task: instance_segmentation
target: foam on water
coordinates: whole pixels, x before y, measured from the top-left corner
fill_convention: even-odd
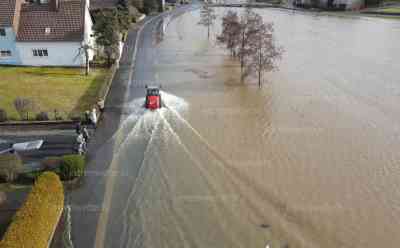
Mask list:
[[[129,114],[122,122],[117,132],[113,135],[112,140],[116,141],[115,148],[118,150],[124,146],[130,143],[130,140],[134,139],[138,135],[146,136],[151,135],[152,131],[159,120],[161,118],[160,113],[167,112],[165,111],[182,112],[188,108],[188,103],[183,99],[163,91],[161,91],[162,101],[164,106],[160,109],[154,111],[146,109],[144,106],[145,99],[144,97],[135,99],[129,103],[127,105],[126,109]]]

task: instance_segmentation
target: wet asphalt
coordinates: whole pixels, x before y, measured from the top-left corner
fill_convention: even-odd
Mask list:
[[[153,49],[155,33],[154,31],[162,18],[167,15],[175,15],[190,10],[193,6],[185,6],[171,13],[167,13],[157,17],[149,17],[142,21],[147,23],[141,31],[137,28],[130,30],[121,59],[119,68],[116,74],[108,97],[105,106],[105,111],[97,128],[96,133],[89,144],[88,161],[86,174],[77,187],[66,194],[66,204],[71,205],[72,215],[72,231],[71,235],[74,247],[120,247],[118,240],[113,239],[114,234],[118,238],[122,227],[116,216],[120,216],[120,211],[123,207],[124,201],[120,205],[118,199],[114,199],[112,208],[103,207],[106,184],[114,175],[110,166],[114,156],[115,135],[120,126],[121,121],[129,112],[126,108],[132,100],[144,96],[145,90],[145,85],[155,83],[155,75],[151,68],[157,55]],[[130,189],[134,183],[139,168],[132,167],[125,175],[117,175],[115,180],[123,180],[127,185],[126,190]],[[135,42],[138,41],[137,47],[136,62],[134,58]],[[123,196],[124,192],[118,192],[119,197]],[[140,35],[137,41],[138,32]]]

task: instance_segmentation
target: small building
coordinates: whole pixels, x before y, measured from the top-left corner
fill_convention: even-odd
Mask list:
[[[94,41],[92,29],[93,23],[89,11],[89,0],[36,0],[32,1],[18,0],[0,0],[0,64],[31,66],[70,66],[79,67],[85,65],[85,57],[84,53],[80,48],[86,44],[94,47]],[[89,51],[89,59],[92,60],[95,51]]]

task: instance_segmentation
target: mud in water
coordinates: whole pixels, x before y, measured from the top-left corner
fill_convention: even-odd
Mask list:
[[[255,81],[250,80],[241,85],[238,66],[215,42],[215,36],[208,42],[205,29],[196,25],[200,12],[194,11],[172,20],[155,44],[158,55],[155,65],[158,81],[162,83],[167,107],[157,111],[147,111],[142,108],[143,99],[138,99],[130,104],[130,115],[122,123],[116,148],[118,169],[122,174],[132,166],[138,167],[137,177],[124,200],[125,206],[119,218],[123,226],[119,241],[120,247],[251,247],[322,247],[326,248],[351,247],[398,247],[400,236],[396,235],[400,227],[400,175],[399,166],[400,82],[398,78],[400,47],[400,22],[365,18],[338,18],[267,9],[259,11],[267,21],[274,21],[277,40],[287,50],[278,70],[267,75],[263,88],[259,90]],[[221,16],[227,9],[218,9]],[[212,33],[218,32],[217,24]]]

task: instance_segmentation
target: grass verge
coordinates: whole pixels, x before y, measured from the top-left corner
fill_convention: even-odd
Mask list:
[[[396,13],[400,14],[400,7],[394,7],[390,8],[387,8],[379,9],[378,12],[387,13]]]
[[[54,110],[57,110],[64,119],[72,115],[77,114],[89,109],[97,102],[98,94],[109,77],[109,69],[93,69],[88,77],[84,75],[84,70],[79,68],[63,68],[29,67],[0,67],[0,108],[7,110],[8,119],[13,120],[21,120],[14,106],[14,100],[18,97],[26,98],[32,100],[34,104],[34,108],[29,115],[29,119],[34,119],[37,113],[44,111],[49,113],[50,119],[54,118]]]

